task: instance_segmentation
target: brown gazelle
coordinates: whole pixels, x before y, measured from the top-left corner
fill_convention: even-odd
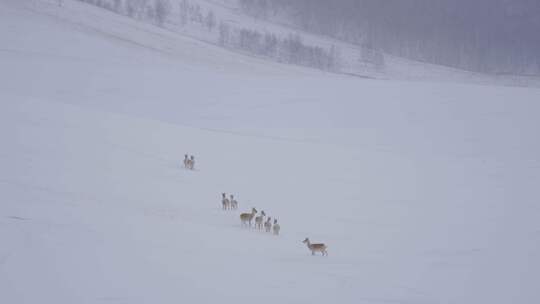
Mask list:
[[[280,230],[280,226],[277,222],[277,219],[274,219],[273,230],[273,234],[275,235],[279,235]]]
[[[272,225],[271,221],[271,217],[268,217],[265,223],[264,224],[265,231],[269,233],[271,230]]]
[[[255,216],[257,212],[258,211],[254,208],[253,207],[251,213],[244,213],[240,214],[240,217],[242,226],[245,226],[249,224],[249,227],[251,227],[251,222],[254,216]]]
[[[325,244],[321,243],[316,243],[312,244],[309,239],[310,238],[307,238],[302,242],[306,244],[308,248],[312,253],[312,255],[315,255],[315,252],[321,252],[323,256],[327,256],[328,254],[326,250],[327,246]]]
[[[230,201],[227,199],[226,194],[227,193],[222,193],[222,206],[223,210],[226,210],[230,208]]]
[[[255,219],[255,228],[261,230],[263,229],[263,221],[266,214],[265,215],[264,209],[262,212],[261,210],[261,215],[257,216]]]

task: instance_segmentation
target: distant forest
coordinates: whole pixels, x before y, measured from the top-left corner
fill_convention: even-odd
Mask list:
[[[285,20],[304,30],[337,38],[390,54],[417,60],[475,71],[489,73],[532,74],[540,75],[540,0],[296,0],[238,0],[243,11],[257,18]]]
[[[332,45],[325,48],[317,45],[312,45],[303,41],[301,36],[296,34],[289,34],[283,37],[268,31],[262,32],[229,24],[218,18],[212,10],[204,9],[195,1],[184,0],[78,0],[131,18],[152,23],[161,27],[175,31],[188,26],[193,28],[205,30],[207,41],[214,41],[222,47],[238,50],[248,54],[263,57],[280,62],[311,67],[327,71],[339,71],[339,56],[337,48]],[[365,51],[361,53],[363,62],[374,65],[380,69],[385,63],[381,53]]]

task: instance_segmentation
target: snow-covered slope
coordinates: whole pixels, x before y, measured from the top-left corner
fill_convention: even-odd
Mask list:
[[[53,2],[4,0],[0,2],[0,139],[0,303],[206,303],[210,302],[239,303],[533,303],[539,302],[540,232],[537,185],[540,181],[540,144],[537,139],[540,89],[368,80],[278,64],[230,52],[204,42],[138,22],[78,2],[68,1],[59,9]],[[238,213],[255,207],[280,221],[283,233],[278,237],[240,227]],[[312,257],[301,242],[306,237],[328,244],[330,257]],[[240,211],[220,211],[220,192],[237,194]],[[185,152],[196,155],[197,171],[183,170],[180,164]]]

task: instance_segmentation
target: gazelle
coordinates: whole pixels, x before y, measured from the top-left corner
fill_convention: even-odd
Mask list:
[[[277,219],[274,219],[273,230],[273,234],[275,235],[279,235],[280,230],[280,226],[277,222]]]
[[[251,213],[244,213],[240,214],[240,217],[242,226],[249,224],[249,227],[251,227],[251,222],[254,216],[255,216],[257,212],[258,211],[254,208],[253,207]]]
[[[230,201],[227,199],[226,194],[227,193],[222,193],[222,206],[223,210],[226,210],[230,208]]]
[[[194,157],[195,156],[191,155],[189,161],[188,159],[189,163],[189,169],[193,170],[194,169],[195,161]]]
[[[270,232],[271,230],[272,225],[271,221],[271,217],[268,217],[265,223],[264,222],[264,227],[266,232]]]
[[[232,209],[236,210],[238,207],[238,202],[235,200],[233,195],[231,193],[230,198],[230,209]]]
[[[255,219],[255,228],[261,230],[262,230],[263,226],[263,224],[264,216],[266,215],[264,211],[261,211],[261,215],[257,216]]]
[[[312,253],[312,255],[315,255],[315,252],[321,252],[323,256],[327,256],[328,254],[326,250],[327,246],[326,245],[322,243],[318,243],[312,244],[309,239],[310,238],[307,238],[302,242],[306,244],[309,249]]]
[[[184,167],[187,169],[189,169],[189,159],[187,154],[185,154],[185,157],[183,163],[184,163]]]

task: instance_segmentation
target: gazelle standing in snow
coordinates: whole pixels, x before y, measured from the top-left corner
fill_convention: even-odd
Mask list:
[[[223,210],[226,210],[230,208],[230,202],[228,198],[227,200],[226,193],[222,193],[222,206]]]
[[[183,163],[184,163],[184,167],[187,169],[189,169],[189,159],[187,154],[185,154],[185,157]]]
[[[231,193],[230,198],[230,209],[236,210],[238,207],[238,202],[235,200],[233,195]]]
[[[255,228],[261,230],[263,229],[263,221],[266,214],[265,215],[264,209],[262,212],[261,210],[261,215],[257,216],[255,219]]]
[[[251,222],[253,218],[257,213],[257,210],[254,208],[253,207],[251,213],[244,213],[240,214],[240,217],[242,226],[245,226],[249,224],[249,227],[251,227]]]
[[[279,235],[280,230],[280,226],[277,222],[277,219],[274,219],[274,223],[272,228],[273,230],[273,234],[275,235]]]
[[[271,221],[271,217],[268,217],[265,223],[264,224],[265,231],[268,233],[271,231],[272,224]]]
[[[188,165],[189,169],[194,170],[195,160],[193,155],[191,155],[189,160],[188,161],[189,167]]]
[[[309,239],[310,238],[307,238],[302,242],[306,244],[308,248],[312,253],[312,255],[315,255],[315,252],[321,252],[323,256],[328,256],[328,254],[326,250],[327,246],[325,244],[321,243],[316,243],[312,244]]]

